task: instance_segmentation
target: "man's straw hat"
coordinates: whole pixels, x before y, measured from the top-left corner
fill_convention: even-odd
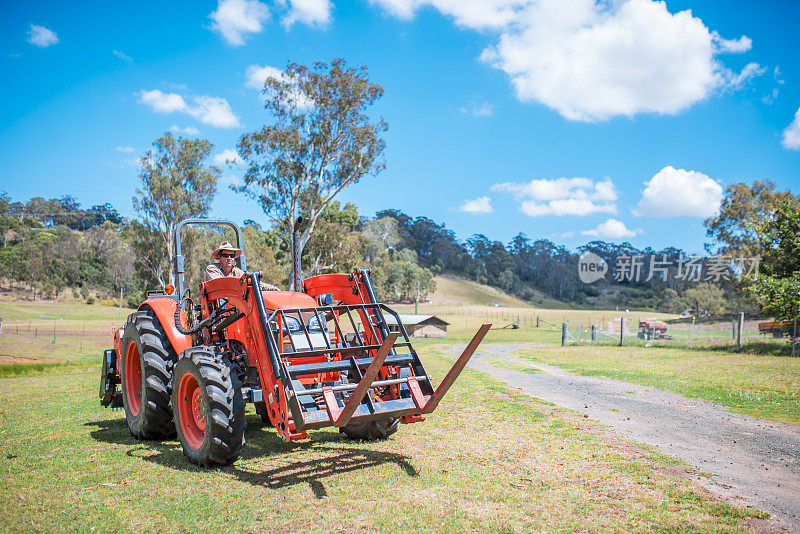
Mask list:
[[[241,254],[241,249],[234,247],[230,242],[226,241],[221,243],[219,247],[213,251],[211,255],[213,258],[218,260],[220,252],[225,251],[230,251],[235,253],[235,258],[238,258]]]

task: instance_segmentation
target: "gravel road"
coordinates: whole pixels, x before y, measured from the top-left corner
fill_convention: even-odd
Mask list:
[[[673,393],[621,381],[576,375],[546,364],[536,363],[513,356],[512,351],[537,346],[528,344],[502,345],[482,345],[468,366],[486,373],[529,395],[582,413],[606,426],[612,434],[625,439],[655,446],[664,453],[683,460],[711,477],[695,477],[696,481],[733,504],[754,506],[771,514],[774,526],[800,533],[800,426],[781,424],[733,413],[713,402],[687,398]],[[491,361],[499,358],[519,362],[538,368],[543,373],[529,374],[492,366]],[[454,346],[453,353],[459,355],[464,346]]]

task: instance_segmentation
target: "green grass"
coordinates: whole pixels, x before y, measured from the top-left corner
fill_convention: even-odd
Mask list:
[[[27,375],[33,375],[40,374],[44,372],[50,372],[56,370],[62,370],[66,367],[66,364],[60,363],[27,363],[23,364],[14,363],[8,364],[0,365],[0,377],[11,377]]]
[[[690,398],[700,398],[720,403],[735,412],[787,423],[800,424],[800,358],[703,350],[694,350],[654,347],[650,348],[594,346],[557,346],[522,350],[518,353],[524,358],[557,366],[582,375],[605,377],[654,387],[675,392]]]
[[[0,315],[5,322],[10,320],[15,321],[36,319],[40,316],[48,316],[57,317],[63,320],[68,320],[80,322],[87,321],[112,321],[117,322],[120,314],[119,307],[99,304],[87,305],[81,301],[24,301],[5,297],[0,300]],[[121,315],[123,320],[133,310],[123,306]],[[52,318],[49,322],[52,324]]]
[[[112,346],[111,328],[124,325],[127,315],[134,310],[123,308],[120,316],[119,308],[100,304],[86,305],[82,303],[70,302],[14,301],[0,298],[0,315],[3,319],[3,328],[0,337],[0,376],[32,372],[41,369],[70,364],[85,368],[97,361],[99,355]],[[38,318],[41,316],[52,316],[58,319]]]
[[[331,429],[310,432],[307,441],[285,444],[250,411],[243,457],[230,467],[208,470],[189,465],[176,441],[137,441],[128,433],[123,412],[100,408],[96,394],[98,368],[0,379],[0,531],[17,532],[43,531],[180,532],[320,531],[454,532],[473,531],[509,532],[552,531],[745,531],[741,519],[764,514],[721,503],[696,486],[664,473],[666,460],[643,449],[617,448],[593,432],[580,429],[551,407],[508,388],[476,371],[466,370],[437,411],[425,422],[404,426],[391,439],[377,443],[353,443]],[[429,341],[419,344],[429,373],[440,378],[453,362],[447,345]]]
[[[531,374],[535,374],[542,373],[542,371],[535,367],[522,363],[516,361],[500,359],[490,359],[490,364],[495,367]]]

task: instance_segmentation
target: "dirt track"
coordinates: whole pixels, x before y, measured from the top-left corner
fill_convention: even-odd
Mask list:
[[[526,344],[509,345],[491,344],[482,346],[469,363],[469,367],[489,374],[529,395],[582,413],[607,426],[612,434],[625,439],[655,446],[664,453],[683,460],[711,477],[693,477],[695,481],[734,504],[754,506],[773,515],[773,524],[800,533],[800,427],[761,420],[750,416],[735,414],[715,403],[697,399],[689,399],[673,393],[619,381],[576,375],[546,364],[535,363],[512,356],[514,350],[537,346]],[[529,374],[492,366],[491,361],[498,358],[524,363],[540,369],[543,373]],[[464,346],[454,346],[453,353],[457,355]]]

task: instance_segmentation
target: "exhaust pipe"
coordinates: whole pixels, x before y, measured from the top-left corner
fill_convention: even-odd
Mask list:
[[[295,222],[292,233],[292,261],[291,284],[291,290],[297,292],[301,292],[301,267],[299,246],[300,236],[300,225],[302,221],[302,217],[298,217]]]

